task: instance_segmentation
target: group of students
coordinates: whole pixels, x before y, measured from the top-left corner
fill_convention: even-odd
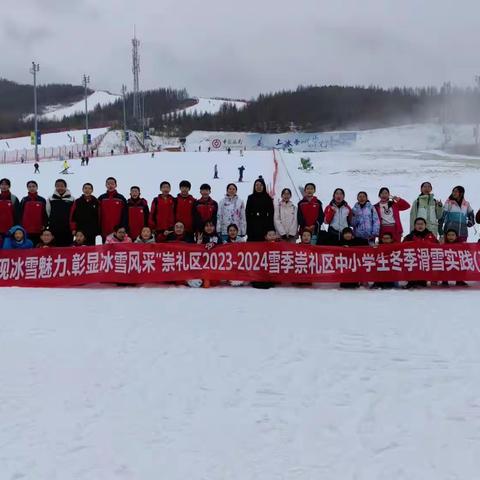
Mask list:
[[[208,249],[217,244],[244,241],[284,241],[294,243],[341,246],[372,246],[377,243],[388,244],[401,242],[403,233],[400,212],[410,208],[410,232],[402,241],[433,243],[441,241],[448,243],[466,242],[469,228],[475,224],[474,212],[465,196],[464,187],[456,186],[444,204],[433,195],[431,182],[422,183],[419,196],[410,204],[402,198],[391,195],[387,186],[379,190],[379,201],[373,205],[364,191],[358,192],[356,204],[352,207],[346,202],[344,189],[337,188],[325,209],[316,195],[316,185],[308,182],[304,188],[304,197],[296,206],[293,202],[291,189],[284,188],[277,203],[269,195],[264,179],[260,176],[254,183],[253,191],[245,203],[237,194],[237,187],[233,182],[227,185],[225,197],[218,203],[212,199],[210,184],[201,184],[199,198],[195,199],[190,193],[191,185],[186,179],[180,182],[177,197],[171,196],[171,184],[164,180],[160,185],[160,192],[150,204],[141,195],[141,187],[131,186],[128,200],[117,191],[117,180],[111,176],[106,179],[106,192],[95,198],[92,183],[84,183],[81,197],[74,199],[64,179],[56,180],[53,194],[45,199],[38,194],[38,183],[32,179],[27,184],[27,195],[20,200],[10,192],[11,182],[6,178],[0,180],[0,233],[3,249],[18,249],[55,246],[59,247],[95,245],[97,236],[101,236],[103,243],[131,243],[180,242],[205,244]],[[423,282],[410,282],[411,286],[424,286]],[[480,223],[480,210],[475,219]]]

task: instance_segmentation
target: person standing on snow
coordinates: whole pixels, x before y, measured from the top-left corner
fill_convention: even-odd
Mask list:
[[[210,184],[202,184],[200,187],[200,198],[195,201],[193,209],[194,227],[196,233],[203,231],[203,227],[207,221],[212,221],[217,227],[217,220],[218,206],[217,202],[210,197],[211,189]]]
[[[46,211],[48,218],[48,224],[51,231],[55,238],[55,245],[59,247],[64,247],[72,245],[72,234],[70,228],[70,216],[74,201],[75,200],[68,189],[66,181],[62,179],[58,179],[55,183],[55,189],[52,195],[47,199],[46,206]]]
[[[99,215],[102,239],[104,243],[108,235],[113,232],[114,227],[118,225],[127,226],[128,222],[127,202],[124,196],[117,192],[117,180],[113,177],[108,177],[106,180],[106,193],[99,196],[98,200],[100,207]]]
[[[304,190],[304,196],[297,206],[297,217],[300,236],[306,229],[312,234],[312,243],[317,244],[320,240],[321,227],[324,220],[324,215],[322,203],[315,195],[316,189],[316,185],[310,182],[305,185]]]
[[[94,246],[96,243],[96,236],[100,234],[100,206],[98,200],[93,194],[93,185],[90,183],[85,183],[82,188],[83,193],[81,197],[74,201],[70,215],[70,227],[73,237],[79,231],[83,232],[86,238],[85,244],[89,246]]]
[[[223,236],[223,240],[226,240],[228,233],[228,225],[235,224],[238,228],[240,237],[246,236],[246,225],[245,206],[243,200],[238,197],[237,192],[237,186],[232,183],[227,185],[225,197],[219,202],[217,220],[217,231]]]
[[[38,162],[35,162],[34,165],[34,174],[40,174],[39,166]]]
[[[380,230],[380,221],[376,210],[368,199],[367,192],[362,191],[357,194],[357,202],[352,209],[352,225],[355,238],[359,240],[363,240],[367,243],[374,245],[376,237],[378,237]]]
[[[334,244],[342,238],[342,233],[344,229],[350,227],[352,219],[352,210],[345,200],[345,193],[343,189],[338,188],[334,191],[332,199],[326,208],[324,213],[325,215],[324,222],[329,225],[328,232],[332,244]]]
[[[174,230],[175,220],[175,200],[170,193],[171,189],[171,185],[167,180],[160,183],[160,193],[157,197],[153,199],[150,211],[149,225],[156,235],[156,239],[158,242],[163,241]]]
[[[11,182],[7,177],[0,180],[0,236],[3,238],[11,227],[19,223],[20,219],[20,203],[17,197],[10,192]]]
[[[212,178],[216,179],[220,178],[218,176],[218,167],[216,163],[214,166],[214,177]]]
[[[291,190],[288,188],[283,188],[280,201],[275,204],[274,217],[274,224],[277,234],[285,241],[292,243],[296,243],[298,227],[297,218],[297,208],[291,200],[292,194]]]
[[[267,191],[265,180],[260,176],[254,183],[253,193],[248,197],[245,211],[247,224],[247,241],[251,242],[256,241],[263,241],[268,231],[275,231],[274,226],[274,208],[273,201]]]
[[[432,192],[432,186],[430,182],[423,182],[420,188],[421,192],[417,199],[412,202],[412,206],[410,212],[410,230],[414,230],[414,225],[416,218],[420,217],[425,219],[427,223],[427,229],[436,236],[438,236],[439,228],[439,221],[441,220],[443,213],[443,206],[441,201],[436,199],[435,198]]]
[[[243,182],[243,177],[245,169],[245,168],[242,164],[242,166],[238,168],[239,173],[239,177],[238,182]]]
[[[474,212],[469,202],[464,199],[465,191],[464,186],[457,186],[453,188],[452,193],[446,201],[444,207],[442,218],[440,221],[439,231],[442,234],[451,228],[457,232],[459,244],[460,243],[466,242],[468,238],[468,228],[472,227],[475,223]]]
[[[147,200],[141,197],[140,187],[136,186],[132,186],[130,189],[130,197],[127,202],[128,216],[128,230],[131,238],[134,240],[140,235],[143,227],[148,226],[149,210]]]
[[[29,237],[35,245],[38,243],[41,232],[47,223],[46,204],[46,199],[38,195],[38,185],[36,181],[31,180],[27,182],[28,194],[22,200],[20,204],[21,220],[21,225],[23,226]]]
[[[185,233],[193,237],[194,229],[194,210],[195,198],[189,193],[191,188],[191,183],[186,180],[182,180],[179,185],[180,192],[175,199],[175,222],[180,222],[184,225]]]
[[[403,231],[402,224],[400,218],[400,212],[410,208],[410,204],[403,199],[397,196],[391,196],[388,187],[382,187],[379,191],[379,197],[380,201],[375,205],[380,222],[380,231],[379,235],[381,239],[384,232],[388,232],[392,233],[394,243],[398,243],[401,242]]]

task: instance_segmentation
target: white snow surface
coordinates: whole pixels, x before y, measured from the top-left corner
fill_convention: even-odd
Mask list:
[[[82,100],[67,106],[51,106],[46,108],[47,112],[41,115],[40,119],[56,121],[56,120],[60,121],[65,117],[69,117],[79,113],[85,113],[85,107],[84,98]],[[99,90],[94,92],[88,96],[87,101],[88,111],[90,112],[94,110],[98,105],[105,106],[115,102],[122,97],[119,95],[113,94],[107,91],[103,91]]]
[[[240,101],[211,98],[198,97],[198,102],[194,105],[181,110],[181,112],[185,111],[187,114],[193,114],[195,111],[199,114],[207,113],[212,114],[219,112],[222,106],[226,103],[230,105],[236,105],[237,109],[241,109],[246,106],[246,102]]]
[[[169,479],[230,480],[444,480],[477,478],[480,464],[477,452],[480,439],[480,327],[475,314],[480,305],[476,283],[464,290],[433,288],[422,291],[344,291],[332,285],[297,288],[286,286],[260,292],[249,287],[197,289],[166,286],[120,287],[101,286],[61,289],[3,289],[0,323],[0,411],[1,479],[65,480]],[[327,204],[335,187],[343,187],[352,205],[359,190],[366,190],[373,202],[381,185],[411,202],[418,194],[421,181],[430,180],[438,197],[444,200],[456,184],[463,184],[474,209],[480,207],[480,159],[425,151],[426,139],[418,150],[395,151],[383,145],[364,151],[325,152],[309,155],[315,170],[307,173],[297,169],[303,154],[279,154],[278,193],[284,185],[295,190],[309,180],[316,183],[318,197]],[[111,174],[119,180],[119,191],[127,195],[130,185],[139,184],[150,202],[163,179],[170,180],[176,195],[179,180],[190,179],[194,196],[203,181],[212,184],[212,197],[220,201],[227,183],[237,180],[237,168],[244,164],[246,182],[239,185],[239,195],[246,200],[259,173],[271,184],[273,172],[272,152],[247,151],[242,158],[238,152],[168,153],[142,154],[92,159],[89,167],[80,167],[78,159],[71,162],[73,174],[65,177],[75,197],[85,181],[92,181],[97,195],[104,191],[104,179]],[[25,195],[25,181],[35,177],[44,196],[50,195],[62,162],[44,162],[34,177],[32,165],[0,165],[0,176],[10,177],[14,194]],[[212,180],[214,163],[219,166],[220,180]],[[408,214],[403,216],[404,230],[408,231]],[[470,242],[477,239],[472,228]]]
[[[85,134],[85,130],[70,130],[68,131],[42,134],[41,139],[41,144],[38,148],[51,147],[57,147],[83,143],[83,135]],[[0,150],[6,150],[6,151],[27,149],[29,150],[35,148],[31,144],[31,140],[30,136],[23,136],[25,137],[20,137],[5,139],[0,139]],[[106,128],[97,128],[89,130],[93,142],[95,138],[105,133],[108,129]],[[70,141],[74,138],[75,142]]]
[[[352,292],[281,288],[265,291],[238,289],[143,288],[128,288],[31,290],[10,289],[3,296],[1,321],[0,403],[2,478],[46,480],[81,479],[117,480],[196,479],[220,480],[267,479],[437,480],[476,478],[479,467],[480,386],[478,382],[480,326],[473,313],[480,305],[477,292],[443,292],[441,302],[433,292]]]

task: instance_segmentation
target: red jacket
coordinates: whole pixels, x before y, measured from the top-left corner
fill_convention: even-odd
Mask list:
[[[203,227],[207,221],[212,221],[216,226],[217,224],[218,203],[208,196],[208,200],[204,200],[201,198],[195,201],[194,206],[194,225],[197,232],[203,231]]]
[[[0,192],[0,233],[6,233],[13,226],[19,223],[20,213],[20,204],[18,198],[9,192]]]
[[[160,194],[153,200],[150,212],[150,217],[149,222],[152,229],[158,232],[162,232],[165,230],[173,229],[175,222],[175,200],[170,194],[164,197],[164,196]]]
[[[395,224],[394,228],[396,233],[400,239],[403,232],[403,229],[400,218],[400,211],[406,210],[410,208],[410,204],[406,201],[400,198],[397,202],[392,202],[392,208]],[[374,205],[378,215],[380,222],[380,231],[382,228],[382,219],[380,207],[380,201]]]
[[[37,194],[33,194],[29,193],[26,197],[23,198],[20,205],[21,217],[21,224],[28,234],[32,235],[36,235],[40,234],[42,230],[47,223],[48,220],[46,212],[46,200]]]
[[[434,234],[428,230],[423,231],[427,233],[421,233],[413,231],[405,237],[403,241],[406,242],[414,242],[431,243],[436,244],[434,243],[439,243],[438,240]]]
[[[126,227],[128,226],[127,211],[127,202],[124,196],[120,194],[115,190],[112,192],[106,192],[98,197],[98,201],[100,206],[99,215],[101,234],[104,239],[114,230],[115,226],[120,225]]]
[[[194,216],[193,218],[195,199],[190,195],[184,197],[180,194],[178,194],[175,200],[175,222],[182,222],[185,227],[185,231],[188,233],[193,233],[194,227]]]
[[[128,226],[130,237],[134,240],[139,236],[143,227],[148,225],[149,215],[149,209],[147,201],[143,198],[140,198],[134,201],[131,197],[127,202],[128,210]]]
[[[297,216],[298,224],[301,232],[307,227],[313,225],[315,226],[313,234],[317,234],[324,220],[324,214],[322,204],[317,198],[314,195],[310,201],[305,197],[298,203]]]

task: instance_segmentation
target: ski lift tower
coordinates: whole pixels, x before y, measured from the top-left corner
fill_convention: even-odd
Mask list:
[[[136,37],[136,30],[134,25],[134,37],[132,40],[132,61],[133,83],[133,117],[136,121],[140,121],[141,117],[140,94],[139,84],[140,62],[140,58],[139,51],[140,41]]]

